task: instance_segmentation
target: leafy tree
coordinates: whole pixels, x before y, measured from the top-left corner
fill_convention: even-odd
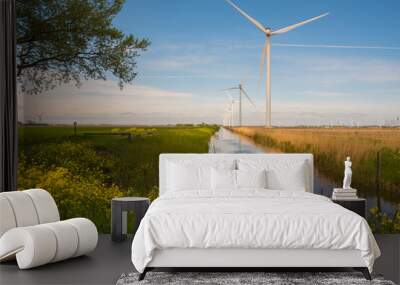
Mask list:
[[[34,94],[53,88],[58,85],[72,81],[79,85],[81,79],[106,79],[107,75],[113,75],[118,79],[120,88],[126,83],[132,82],[136,75],[136,57],[149,46],[150,42],[146,39],[140,39],[130,35],[126,35],[121,31],[113,26],[113,19],[122,8],[125,0],[17,0],[16,4],[17,10],[17,74],[23,92]]]

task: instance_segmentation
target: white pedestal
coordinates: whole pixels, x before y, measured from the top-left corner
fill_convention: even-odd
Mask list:
[[[337,200],[353,200],[358,198],[357,195],[357,189],[351,188],[352,189],[334,188],[334,190],[332,194],[332,199]]]
[[[334,192],[338,192],[343,193],[341,192],[345,193],[347,192],[350,193],[357,192],[357,189],[353,188],[348,189],[340,188],[334,188]]]

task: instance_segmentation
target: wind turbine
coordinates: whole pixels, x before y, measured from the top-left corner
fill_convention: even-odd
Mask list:
[[[263,26],[262,24],[250,16],[242,10],[230,0],[225,0],[234,8],[244,17],[253,24],[266,35],[266,41],[265,45],[262,50],[261,67],[261,76],[262,74],[262,69],[265,64],[265,57],[267,62],[266,74],[267,72],[266,83],[266,120],[265,124],[267,128],[272,126],[271,111],[271,81],[270,72],[271,66],[270,56],[271,36],[282,34],[304,25],[328,15],[330,13],[325,13],[319,16],[315,17],[309,19],[290,26],[273,31],[271,28]]]
[[[228,126],[231,127],[233,126],[234,120],[234,106],[236,102],[236,101],[233,97],[229,91],[230,90],[225,90],[227,93],[228,98],[229,96],[229,102],[227,106],[226,111],[228,114]]]
[[[229,103],[226,108],[223,122],[224,126],[227,125],[230,127],[232,127],[233,115],[233,109],[234,101],[229,101]]]
[[[256,108],[255,104],[253,102],[247,93],[244,89],[242,84],[237,85],[239,86],[235,86],[230,88],[222,89],[221,91],[239,90],[239,126],[242,126],[242,105],[243,99],[242,100],[243,93],[247,99],[254,108]],[[232,99],[232,102],[235,102],[234,101],[231,95],[229,94]],[[233,106],[232,107],[233,109]]]

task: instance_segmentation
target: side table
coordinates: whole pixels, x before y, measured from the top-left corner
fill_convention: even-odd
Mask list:
[[[116,198],[113,198],[111,202],[111,231],[112,241],[122,241],[126,239],[127,229],[127,212],[132,210],[135,214],[135,221],[134,230],[133,234],[135,234],[138,228],[142,218],[143,218],[150,204],[150,200],[148,198],[140,197],[120,197]]]
[[[356,198],[358,199],[332,199],[333,202],[342,206],[343,207],[356,213],[364,218],[366,218],[366,199],[360,198]]]

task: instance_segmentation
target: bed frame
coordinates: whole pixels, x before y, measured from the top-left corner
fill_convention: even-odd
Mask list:
[[[231,248],[217,249],[171,248],[169,249],[156,250],[152,260],[145,269],[139,276],[139,280],[143,280],[148,271],[158,268],[195,269],[193,268],[214,269],[227,268],[234,271],[254,271],[254,269],[261,271],[266,269],[281,268],[289,269],[304,268],[325,268],[329,269],[338,268],[352,268],[363,273],[364,277],[368,280],[372,279],[359,250],[340,250],[318,249],[265,249]],[[267,158],[274,159],[281,158],[297,160],[306,160],[308,165],[308,183],[306,191],[313,193],[313,158],[312,154],[161,154],[159,162],[159,176],[160,174],[159,190],[161,195],[166,192],[167,174],[166,164],[167,160],[179,160],[190,159],[209,160],[218,159],[259,158]]]

